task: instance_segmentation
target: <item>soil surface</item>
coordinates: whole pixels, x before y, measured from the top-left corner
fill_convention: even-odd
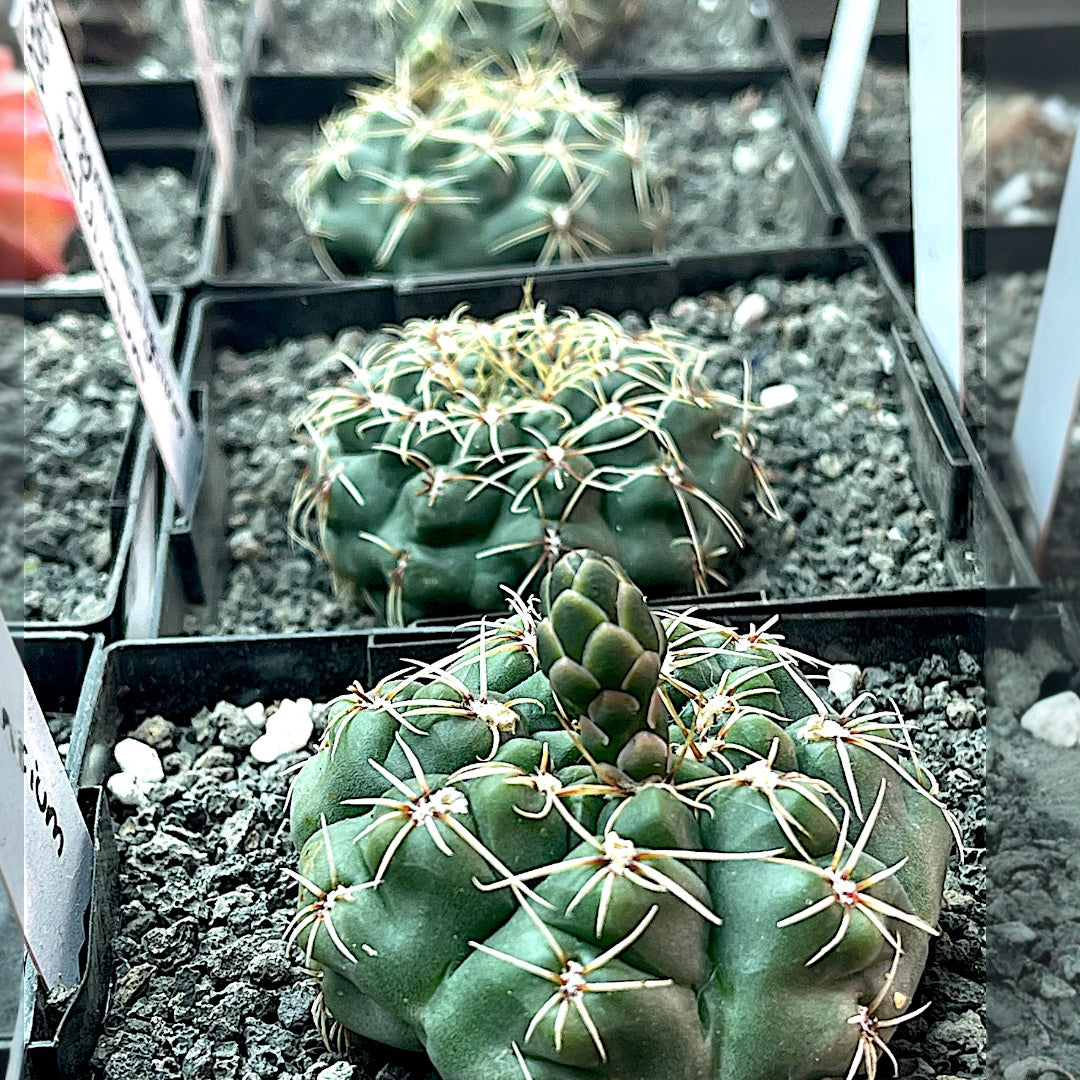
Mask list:
[[[1073,87],[1066,95],[1038,95],[1018,90],[988,86],[966,75],[962,87],[964,134],[964,213],[1002,224],[1030,224],[1056,221],[1072,144],[1080,114],[1080,88]],[[871,60],[866,66],[843,168],[862,204],[868,220],[875,222],[909,222],[911,217],[910,144],[907,70]],[[807,64],[807,80],[813,88],[819,78],[821,59]]]
[[[883,290],[862,270],[833,282],[814,278],[789,283],[768,277],[715,294],[682,299],[656,318],[691,333],[715,351],[718,383],[738,393],[743,355],[752,361],[755,399],[767,387],[792,387],[795,400],[752,416],[760,441],[759,453],[784,516],[779,523],[753,512],[748,543],[734,587],[779,598],[912,591],[981,580],[977,551],[964,544],[945,544],[939,525],[919,494],[896,376],[896,357],[888,330],[891,313]],[[315,388],[333,384],[346,373],[334,352],[356,355],[368,339],[359,331],[346,331],[333,343],[323,338],[289,341],[264,352],[240,356],[226,349],[218,355],[212,388],[216,433],[228,461],[231,508],[225,525],[233,562],[217,616],[201,612],[189,619],[188,632],[223,633],[328,629],[359,622],[349,603],[334,597],[329,573],[319,557],[290,543],[286,528],[292,492],[306,460],[305,448],[290,440],[290,420]],[[739,308],[759,307],[760,320],[732,328]],[[640,325],[640,317],[627,315],[627,325]]]
[[[672,210],[663,250],[704,253],[789,245],[826,239],[827,218],[801,162],[799,147],[783,97],[777,89],[764,93],[752,88],[736,94],[692,100],[659,94],[642,99],[633,110],[649,132],[648,159],[651,173],[667,184]],[[290,192],[313,147],[312,131],[288,128],[258,128],[247,169],[255,220],[250,252],[227,274],[236,280],[276,281],[326,281],[303,230]]]
[[[764,52],[758,45],[757,20],[752,16],[748,0],[640,0],[638,16],[629,29],[585,66],[591,69],[628,68],[686,68],[743,67],[761,60]],[[281,0],[281,16],[278,30],[264,53],[261,66],[269,71],[328,72],[391,71],[393,66],[392,40],[375,15],[372,4],[358,4],[348,0]]]
[[[1065,656],[1060,641],[1047,634],[1032,634],[1023,648],[995,643],[1007,630],[991,621],[987,667],[988,689],[988,800],[987,861],[989,878],[987,1011],[989,1035],[988,1050],[992,1080],[1065,1080],[1063,1070],[1080,1077],[1080,1012],[1077,1008],[1077,992],[1080,987],[1080,789],[1075,782],[1080,764],[1080,747],[1062,748],[1040,741],[1019,726],[1019,718],[1034,701],[1069,686],[1080,688],[1076,673],[1077,655]]]
[[[118,937],[116,981],[103,1034],[91,1063],[94,1080],[132,1080],[150,1075],[187,1080],[436,1080],[425,1058],[367,1044],[353,1048],[348,1062],[324,1050],[309,1015],[315,992],[281,942],[297,888],[281,872],[297,860],[282,824],[290,767],[304,758],[299,752],[260,766],[248,750],[259,731],[241,709],[223,704],[192,717],[148,718],[137,729],[120,732],[151,742],[162,755],[167,779],[149,790],[149,805],[137,810],[113,803],[121,861],[121,929]],[[983,777],[985,718],[980,660],[961,652],[948,657],[932,656],[910,667],[897,663],[863,672],[863,685],[904,710],[928,766],[941,780],[945,801],[957,810],[970,856],[961,864],[955,856],[947,880],[940,929],[915,1006],[930,1000],[929,1010],[901,1027],[892,1045],[905,1077],[974,1078],[984,1076],[984,866],[978,852],[984,845]]]
[[[189,36],[181,5],[175,0],[144,0],[143,9],[150,37],[142,54],[116,66],[86,65],[85,70],[91,74],[104,70],[111,73],[126,72],[143,79],[173,79],[194,76],[194,65]],[[222,73],[235,74],[241,67],[244,32],[252,7],[250,0],[206,0],[212,35]]]
[[[0,317],[0,612],[8,621],[18,621],[22,616],[23,516],[21,506],[24,452],[23,375],[23,346],[20,320],[10,317]]]
[[[37,622],[86,622],[101,616],[112,562],[109,521],[109,498],[124,441],[134,412],[137,394],[114,324],[97,316],[68,312],[37,326],[4,316],[2,330],[25,340],[25,504],[24,618]]]
[[[166,167],[152,168],[133,166],[114,176],[116,192],[146,279],[151,284],[176,284],[192,277],[198,268],[200,251],[196,236],[198,196],[195,184],[179,170]],[[59,289],[99,289],[100,283],[81,237],[77,233],[68,249],[66,260],[69,271],[38,282],[42,287]]]

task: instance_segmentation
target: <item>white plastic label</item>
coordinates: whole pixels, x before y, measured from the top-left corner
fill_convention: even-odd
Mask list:
[[[84,941],[84,917],[91,900],[93,847],[74,793],[6,624],[0,620],[0,807],[4,821],[22,821],[22,836],[0,835],[0,870],[34,963],[46,986],[75,986],[79,980],[79,954]]]
[[[839,0],[831,36],[829,48],[816,101],[816,113],[832,157],[839,161],[845,154],[880,0]]]
[[[204,115],[208,126],[217,164],[222,177],[223,192],[227,201],[232,197],[236,150],[233,135],[233,127],[211,35],[205,0],[182,0],[196,67],[196,77]]]
[[[961,169],[960,0],[908,0],[909,59],[911,118],[912,219],[915,261],[915,306],[928,335],[962,401],[963,391],[963,244]]]
[[[36,88],[64,172],[76,205],[83,238],[102,282],[104,293],[127,355],[164,465],[176,488],[178,501],[186,511],[192,508],[201,458],[201,441],[182,393],[141,267],[136,256],[52,0],[25,0],[22,27],[24,62]]]
[[[1069,450],[1077,410],[1080,405],[1080,349],[1076,334],[1076,311],[1080,285],[1080,138],[1074,144],[1045,284],[1013,432],[1014,453],[1027,482],[1039,535],[1038,547],[1040,556],[1047,540]]]

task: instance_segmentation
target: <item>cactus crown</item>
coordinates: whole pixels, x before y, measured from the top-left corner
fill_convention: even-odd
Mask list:
[[[377,11],[393,33],[397,55],[406,57],[415,69],[449,66],[456,62],[491,55],[506,63],[515,57],[530,55],[546,59],[561,53],[576,66],[593,55],[637,13],[637,0],[417,0],[379,0]]]
[[[753,460],[747,371],[726,379],[742,393],[720,390],[711,355],[682,333],[662,326],[631,334],[609,315],[552,314],[527,298],[523,308],[485,324],[467,316],[461,307],[442,320],[413,320],[351,361],[349,384],[317,392],[301,421],[316,446],[314,467],[297,487],[292,519],[293,534],[326,551],[340,578],[360,592],[386,593],[391,622],[418,615],[496,610],[503,584],[525,590],[566,551],[584,543],[618,557],[637,581],[667,593],[704,592],[724,580],[722,571],[744,538],[739,514],[744,491],[756,475],[761,503],[773,510],[761,471]]]
[[[586,94],[566,64],[555,62],[538,67],[523,63],[499,75],[478,66],[426,80],[403,69],[396,81],[356,92],[357,104],[323,121],[320,145],[295,186],[295,199],[319,260],[332,276],[376,270],[425,272],[510,263],[548,262],[651,249],[659,235],[665,214],[644,163],[645,134],[635,119],[622,113],[614,100]]]
[[[745,633],[684,614],[653,614],[618,564],[594,552],[574,551],[559,561],[541,586],[543,615],[514,595],[510,619],[480,626],[480,635],[440,662],[414,664],[366,691],[357,686],[335,703],[319,752],[299,772],[292,791],[291,829],[300,856],[298,909],[287,932],[321,987],[315,1011],[327,1037],[352,1032],[410,1050],[426,1049],[444,1080],[569,1080],[573,1077],[696,1080],[805,1080],[875,1071],[893,1029],[923,1009],[909,1009],[937,919],[954,821],[914,751],[907,727],[895,711],[879,709],[863,694],[838,714],[816,693],[803,667],[817,665],[762,628]]]

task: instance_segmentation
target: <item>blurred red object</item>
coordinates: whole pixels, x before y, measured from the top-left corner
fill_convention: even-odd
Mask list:
[[[77,225],[76,213],[62,173],[55,157],[53,145],[36,96],[24,75],[16,69],[11,50],[0,46],[0,280],[33,280],[64,271],[63,252]]]

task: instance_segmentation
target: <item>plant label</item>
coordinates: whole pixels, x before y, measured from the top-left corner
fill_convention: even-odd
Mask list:
[[[0,821],[5,822],[0,838],[0,870],[32,959],[46,986],[75,986],[80,978],[79,956],[84,940],[84,917],[90,903],[94,849],[73,790],[7,626],[0,620]]]
[[[1074,143],[1045,284],[1012,437],[1013,453],[1025,480],[1038,531],[1037,558],[1042,559],[1065,469],[1080,398],[1080,348],[1076,340],[1076,312],[1077,290],[1080,279],[1080,138]]]
[[[831,36],[829,48],[815,105],[817,117],[825,135],[827,145],[834,159],[840,161],[845,154],[880,0],[839,0]]]
[[[24,0],[21,32],[25,65],[37,91],[57,152],[57,156],[75,201],[83,237],[102,283],[103,290],[128,358],[163,462],[176,487],[178,501],[187,511],[192,505],[201,458],[201,441],[179,383],[141,267],[131,241],[86,103],[56,13],[53,0]]]
[[[912,201],[916,308],[932,343],[962,401],[963,393],[963,246],[961,169],[960,0],[908,0]]]
[[[224,196],[227,202],[232,198],[235,173],[236,145],[233,136],[233,125],[211,35],[205,0],[181,0],[196,66],[197,85],[219,172]]]

